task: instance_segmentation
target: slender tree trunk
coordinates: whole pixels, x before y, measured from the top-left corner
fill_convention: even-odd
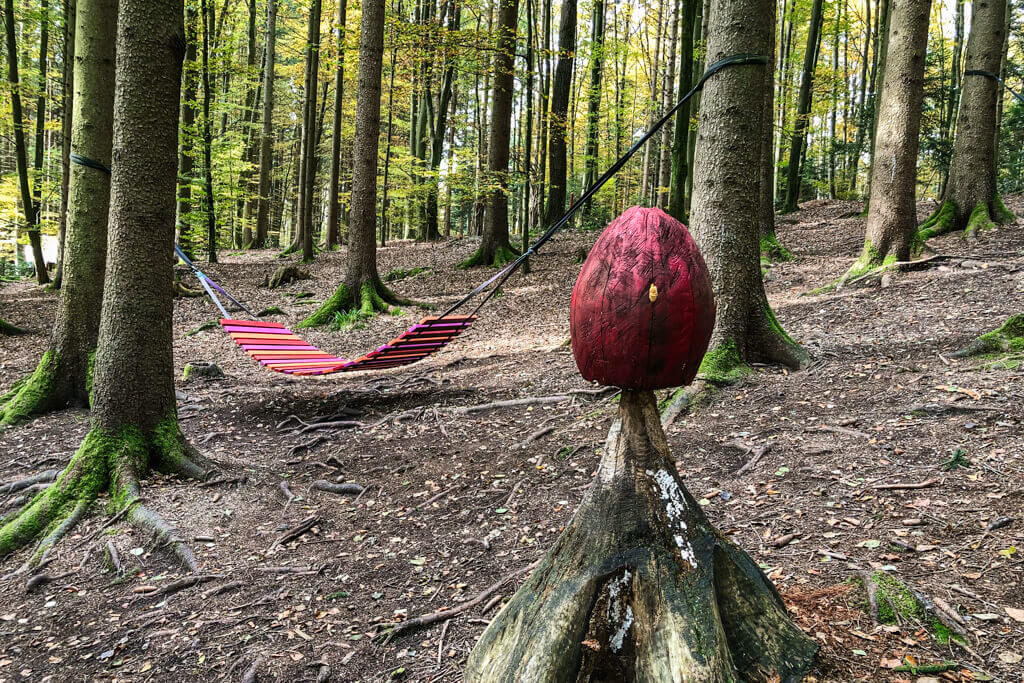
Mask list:
[[[955,0],[956,9],[954,23],[954,36],[950,82],[948,96],[945,108],[945,118],[940,132],[942,141],[947,144],[954,138],[956,122],[956,113],[959,107],[962,72],[961,66],[963,51],[965,23],[964,0]],[[949,173],[948,163],[941,182],[940,196],[945,196]]]
[[[98,496],[108,492],[113,510],[127,510],[127,519],[148,533],[152,533],[193,572],[199,567],[175,530],[140,501],[140,479],[150,470],[201,478],[206,466],[186,441],[178,426],[173,379],[172,330],[172,244],[174,222],[181,65],[185,44],[182,21],[184,13],[181,0],[120,0],[118,17],[113,156],[116,160],[110,182],[109,267],[106,273],[92,397],[93,405],[91,429],[61,476],[0,529],[0,557],[40,538],[29,564],[33,564],[81,519]],[[89,19],[89,12],[80,12],[80,19]]]
[[[670,180],[670,199],[668,212],[674,217],[682,222],[686,219],[686,188],[689,169],[687,162],[687,155],[690,133],[691,100],[679,109],[675,118],[672,151],[672,164]],[[692,78],[694,67],[694,26],[700,0],[682,0],[681,17],[679,86],[678,91],[681,96],[692,88]],[[774,88],[774,77],[771,85]]]
[[[386,145],[382,187],[380,233],[380,246],[385,247],[386,243],[390,221],[390,207],[389,186],[390,170],[392,154],[394,86],[398,44],[393,33],[392,38],[392,49],[390,54],[389,73],[388,100],[387,110],[388,114],[387,125],[385,135]],[[399,0],[397,13],[401,16],[402,8],[402,0]]]
[[[184,74],[183,81],[182,113],[178,175],[179,181],[177,207],[177,226],[176,230],[178,243],[187,254],[192,255],[192,240],[190,234],[191,222],[188,217],[192,209],[192,188],[195,165],[194,158],[194,144],[196,112],[196,102],[199,77],[196,60],[198,33],[198,14],[192,6],[186,10],[185,26],[186,34],[186,48],[183,69]]]
[[[262,130],[260,144],[260,161],[257,218],[253,248],[266,248],[269,230],[271,181],[271,173],[273,165],[273,114],[276,50],[276,30],[277,0],[267,0],[267,30],[265,39],[264,58],[265,63],[264,72],[262,114]]]
[[[975,0],[972,5],[971,28],[967,43],[964,80],[953,150],[945,196],[939,208],[923,226],[919,238],[926,239],[955,230],[964,229],[969,237],[975,237],[980,230],[992,227],[994,223],[1006,223],[1014,220],[1014,215],[1004,205],[999,195],[996,183],[998,159],[997,140],[997,104],[1000,90],[997,78],[1001,68],[1006,25],[1005,18],[1006,0]]]
[[[870,117],[867,95],[867,89],[870,60],[870,48],[872,39],[871,6],[870,1],[865,3],[865,33],[861,65],[859,102],[860,104],[858,117],[856,139],[852,154],[851,171],[849,189],[852,194],[857,191],[858,169]]]
[[[888,51],[879,101],[877,139],[873,164],[880,171],[872,174],[865,244],[862,255],[841,280],[847,280],[888,262],[909,260],[916,248],[916,189],[920,123],[923,103],[925,56],[931,0],[890,0]]]
[[[700,47],[702,55],[706,44],[707,25],[710,11],[710,0],[697,0],[697,14],[694,21],[694,43]],[[685,208],[686,214],[690,215],[693,191],[694,163],[696,142],[697,136],[695,130],[689,133],[686,164],[689,171],[686,176],[686,200]],[[702,93],[698,92],[691,100],[689,104],[691,115],[691,122],[695,119],[701,105]],[[697,81],[704,71],[706,62],[702,59],[694,59],[693,82]]]
[[[335,91],[331,151],[330,182],[329,188],[327,230],[325,248],[330,251],[340,243],[340,212],[339,191],[341,171],[341,127],[343,108],[344,80],[345,32],[347,0],[338,0],[336,22],[336,41],[337,63],[335,73]]]
[[[549,150],[550,180],[548,184],[548,198],[545,214],[545,223],[548,227],[560,218],[565,209],[567,180],[566,136],[568,112],[575,53],[577,6],[576,0],[564,0],[561,10],[559,25],[559,35],[558,58],[553,79],[548,139]]]
[[[242,159],[243,166],[239,179],[239,185],[244,196],[238,201],[242,226],[242,246],[247,249],[251,247],[254,239],[253,222],[253,210],[257,188],[254,183],[253,167],[257,163],[256,158],[259,143],[256,129],[259,107],[258,107],[260,75],[257,71],[256,24],[257,11],[256,0],[248,0],[247,55],[245,80],[246,89],[244,119],[245,123],[243,152]]]
[[[527,7],[526,14],[527,31],[525,92],[526,102],[526,117],[524,139],[524,150],[523,154],[525,171],[524,175],[522,236],[521,247],[522,253],[526,253],[529,247],[530,225],[533,187],[532,182],[532,151],[534,107],[533,103],[534,75],[534,0],[526,0]],[[522,269],[524,274],[529,273],[530,267],[528,259],[523,264]]]
[[[494,72],[488,162],[489,189],[487,193],[487,206],[483,236],[481,246],[475,254],[462,263],[460,267],[471,267],[477,265],[501,265],[514,259],[516,254],[509,241],[509,207],[508,184],[514,76],[514,61],[517,26],[518,0],[499,0],[498,28],[494,61]]]
[[[811,107],[816,55],[821,39],[821,30],[823,19],[823,0],[813,0],[807,44],[805,49],[803,69],[788,163],[786,195],[783,211],[789,212],[797,210],[802,184],[801,161],[807,134],[808,121]]]
[[[110,178],[107,173],[75,163],[70,173],[64,280],[50,345],[31,377],[0,411],[0,424],[14,424],[33,415],[70,406],[88,408],[91,362],[97,343],[107,246],[107,224]],[[79,87],[74,99],[74,112],[67,115],[72,121],[72,147],[76,154],[109,166],[111,156],[114,86],[114,41],[110,39],[117,27],[117,0],[79,0],[76,35],[75,81]]]
[[[891,19],[891,0],[880,0],[875,29],[876,37],[874,61],[871,80],[871,99],[869,131],[869,159],[867,185],[870,191],[872,175],[874,170],[875,149],[877,138],[879,102],[879,91],[884,81],[884,76],[888,51],[889,32]]]
[[[39,228],[40,216],[40,208],[30,184],[21,93],[22,88],[19,78],[15,17],[13,0],[5,0],[4,17],[11,105],[15,143],[15,153],[20,192],[23,210],[33,254],[37,283],[42,285],[50,282],[42,252]]]
[[[67,213],[69,191],[71,135],[74,82],[75,50],[75,28],[77,9],[76,0],[64,0],[63,16],[64,20],[64,47],[62,91],[61,165],[62,173],[60,210],[58,234],[58,259],[53,284],[53,289],[61,289],[63,282],[64,254],[66,239]]]
[[[44,170],[48,89],[49,10],[48,0],[40,0],[40,33],[38,67],[38,91],[35,112],[35,134],[33,150],[33,203],[36,207],[38,225],[42,223],[42,187],[44,183]],[[44,262],[44,275],[48,275],[46,271]]]
[[[445,133],[448,123],[448,114],[453,94],[456,65],[456,55],[445,49],[446,60],[432,126],[427,119],[430,136],[429,156],[427,160],[427,167],[431,177],[428,181],[424,225],[421,237],[427,240],[435,240],[441,237],[438,221],[439,183],[441,161],[443,156]],[[446,41],[451,43],[461,21],[461,9],[456,0],[450,0],[448,7],[448,23]],[[429,90],[424,102],[432,107]]]
[[[670,120],[666,123],[661,132],[661,143],[658,167],[659,174],[656,192],[656,205],[663,209],[667,209],[670,202],[672,161],[671,155],[674,141],[674,121]],[[681,14],[678,0],[673,7],[671,29],[668,51],[668,62],[665,70],[661,111],[666,111],[672,107],[675,102],[676,91],[675,87],[677,47]]]
[[[838,197],[837,164],[837,113],[840,105],[838,85],[839,63],[839,44],[841,13],[842,6],[837,5],[834,9],[835,14],[833,34],[831,38],[832,48],[832,74],[831,103],[829,115],[829,144],[828,148],[829,162],[828,178],[829,182],[829,197],[834,200]]]
[[[595,183],[598,175],[599,132],[600,112],[604,55],[605,31],[605,7],[604,0],[594,0],[592,19],[590,79],[587,97],[588,103],[585,160],[584,164],[585,170],[582,186],[584,190]],[[589,217],[592,200],[587,200],[582,209],[583,220]]]
[[[761,174],[760,193],[760,250],[761,258],[771,261],[786,261],[792,258],[791,253],[781,244],[776,235],[775,212],[775,155],[774,144],[775,140],[774,121],[775,108],[774,103],[774,69],[769,67],[765,71],[765,89],[767,94],[764,102],[762,142],[760,169]],[[774,55],[776,48],[775,32],[773,32],[768,52],[770,64],[775,65]]]
[[[208,259],[210,263],[217,263],[217,222],[215,210],[212,170],[212,134],[210,116],[210,109],[213,96],[210,75],[210,36],[214,23],[212,0],[202,0],[201,11],[203,18],[203,39],[202,43],[203,127],[204,182],[204,202],[207,239]]]
[[[312,221],[314,200],[313,193],[316,164],[316,111],[318,84],[321,0],[313,0],[309,14],[306,50],[306,72],[304,88],[304,110],[301,141],[299,195],[299,230],[296,236],[295,246],[302,249],[302,261],[309,262],[313,260],[313,228]]]
[[[719,312],[710,348],[701,369],[708,381],[728,382],[747,371],[751,362],[779,363],[793,368],[805,365],[808,355],[780,327],[767,300],[761,276],[759,240],[762,229],[762,193],[765,126],[764,121],[768,65],[743,65],[726,68],[708,81],[702,98],[695,164],[693,211],[690,218],[693,232],[711,272]],[[707,58],[709,64],[730,55],[745,53],[770,56],[775,16],[775,0],[712,0],[708,31]]]
[[[396,297],[383,285],[378,274],[376,258],[376,223],[378,154],[385,12],[384,0],[363,0],[360,30],[355,122],[352,163],[353,184],[346,271],[344,280],[332,296],[314,313],[298,326],[309,327],[331,323],[339,312],[357,310],[364,315],[371,315],[376,311],[388,311],[388,304],[406,304],[410,303]]]

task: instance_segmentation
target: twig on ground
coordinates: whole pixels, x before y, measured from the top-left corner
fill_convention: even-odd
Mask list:
[[[208,589],[201,594],[202,599],[206,600],[211,597],[235,590],[244,586],[244,582],[240,581],[235,581],[215,586]]]
[[[539,560],[534,563],[523,568],[493,584],[475,597],[454,607],[427,614],[397,624],[376,637],[385,645],[394,638],[409,631],[425,627],[441,621],[445,621],[474,607],[489,599],[492,595],[503,588],[507,583],[521,575],[533,570],[539,564]]]
[[[296,497],[291,491],[288,484],[287,480],[282,480],[278,486],[279,491],[283,494],[286,500],[286,507],[291,504],[291,503]]]
[[[164,596],[171,595],[185,589],[204,583],[215,580],[222,577],[216,575],[192,575],[169,583],[155,594]]]
[[[311,489],[337,494],[361,494],[365,488],[360,485],[355,483],[333,483],[326,480],[316,480],[311,484]]]
[[[262,665],[265,659],[261,656],[256,658],[244,673],[239,683],[256,683],[259,669]]]
[[[911,483],[876,484],[872,487],[876,490],[900,490],[921,489],[930,487],[936,484],[939,480],[935,478],[932,478],[922,482]]]
[[[771,446],[770,442],[765,444],[751,447],[746,452],[752,454],[751,458],[737,471],[737,475],[745,473],[758,464],[765,454],[771,450]]]
[[[231,477],[223,476],[225,477],[219,477],[197,484],[201,488],[207,488],[220,485],[230,485],[246,483],[247,479],[245,476]]]
[[[317,515],[311,515],[297,524],[293,527],[285,532],[273,542],[268,551],[287,543],[297,539],[309,531],[321,521]]]
[[[545,405],[562,403],[572,400],[572,397],[568,395],[553,395],[555,396],[537,397],[531,397],[499,401],[476,405],[459,407],[454,409],[454,413],[460,415],[465,415],[477,413],[495,409],[539,405]]]

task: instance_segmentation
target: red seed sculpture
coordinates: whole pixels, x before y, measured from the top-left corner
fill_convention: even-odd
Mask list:
[[[632,208],[610,224],[593,247],[576,284],[571,305],[572,344],[579,369],[585,378],[623,388],[593,483],[568,524],[531,575],[488,626],[469,656],[464,676],[466,683],[548,683],[613,681],[671,683],[738,681],[797,681],[811,668],[816,647],[789,619],[783,601],[755,561],[713,525],[681,481],[664,432],[653,389],[687,384],[694,378],[712,333],[715,311],[709,275],[697,247],[684,226],[658,209]]]
[[[658,208],[631,207],[608,226],[591,249],[573,290],[570,313],[572,348],[582,377],[602,384],[631,389],[657,389],[681,386],[692,383],[709,342],[715,319],[715,308],[709,271],[687,227]]]

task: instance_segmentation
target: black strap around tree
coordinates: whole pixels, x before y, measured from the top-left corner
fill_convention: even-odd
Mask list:
[[[964,76],[982,76],[995,81],[1004,87],[1020,102],[1024,105],[1024,96],[1014,90],[997,74],[983,70],[977,69],[966,69],[964,72]]]
[[[721,59],[710,65],[695,85],[640,138],[599,178],[569,208],[562,217],[551,226],[518,258],[495,275],[475,288],[468,294],[442,314],[441,318],[448,316],[494,283],[493,287],[476,307],[470,315],[475,315],[525,261],[530,255],[534,254],[556,233],[567,225],[572,216],[618,172],[675,114],[690,98],[702,89],[710,77],[727,66],[747,64],[768,64],[768,58],[762,55],[746,54],[738,54]]]
[[[98,161],[83,156],[73,152],[70,152],[69,157],[70,161],[77,164],[90,168],[101,171],[109,175],[112,173],[111,168]]]

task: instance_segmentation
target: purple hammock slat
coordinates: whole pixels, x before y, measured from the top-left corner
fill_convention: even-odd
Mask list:
[[[475,322],[476,316],[454,316],[442,319],[425,318],[386,344],[355,360],[337,358],[301,340],[257,337],[251,335],[297,335],[279,323],[225,319],[220,320],[221,325],[247,354],[263,366],[281,373],[299,376],[320,375],[363,370],[379,370],[409,365],[429,356],[444,346]],[[324,355],[316,357],[281,356],[267,358],[275,351],[302,351]]]

